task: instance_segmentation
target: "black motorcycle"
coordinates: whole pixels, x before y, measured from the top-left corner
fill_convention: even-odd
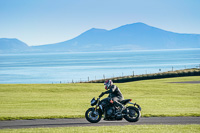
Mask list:
[[[90,108],[86,111],[85,116],[88,121],[92,123],[96,123],[100,121],[102,117],[103,116],[104,116],[104,120],[108,121],[121,120],[124,118],[129,122],[136,122],[140,119],[141,113],[141,108],[138,104],[130,102],[132,101],[131,99],[127,99],[120,102],[125,106],[125,111],[124,109],[121,113],[120,108],[121,107],[116,106],[113,102],[111,98],[106,98],[100,101],[100,98],[95,99],[94,97],[91,101],[91,106],[97,105],[94,107]],[[131,104],[133,106],[127,106],[127,104]]]

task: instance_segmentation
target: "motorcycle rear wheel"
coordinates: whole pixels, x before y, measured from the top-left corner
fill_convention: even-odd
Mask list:
[[[94,111],[96,110],[93,108],[89,108],[85,113],[85,117],[89,122],[94,123],[98,123],[101,119],[102,115],[99,110]]]
[[[127,113],[124,117],[128,122],[137,122],[140,118],[141,114],[138,108],[132,106],[128,106],[130,107],[127,107],[128,112]]]

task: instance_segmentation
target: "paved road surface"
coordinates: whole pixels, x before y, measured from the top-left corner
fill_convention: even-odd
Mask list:
[[[85,119],[44,119],[26,120],[20,120],[4,121],[0,121],[0,129],[9,128],[29,128],[48,127],[66,127],[85,126],[106,126],[125,125],[134,125],[151,124],[155,125],[156,124],[165,124],[169,125],[184,124],[200,124],[200,117],[143,117],[137,122],[132,123],[125,121],[127,120],[119,121],[106,121],[102,120],[98,123],[92,124],[94,123],[90,123]]]

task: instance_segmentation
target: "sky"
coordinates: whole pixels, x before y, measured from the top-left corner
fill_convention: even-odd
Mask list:
[[[71,39],[92,28],[106,29],[109,30],[119,27],[123,25],[130,24],[138,22],[142,22],[148,25],[163,29],[169,31],[180,33],[187,33],[200,34],[200,0],[0,0],[0,38],[16,38],[24,42],[30,46],[49,44],[57,43]]]

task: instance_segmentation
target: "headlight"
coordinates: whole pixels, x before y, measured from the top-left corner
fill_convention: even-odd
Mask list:
[[[94,97],[91,101],[91,106],[93,106],[97,103],[97,99],[96,101]]]

